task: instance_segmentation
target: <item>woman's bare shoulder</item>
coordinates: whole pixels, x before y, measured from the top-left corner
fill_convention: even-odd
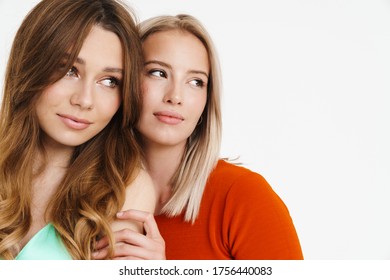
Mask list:
[[[121,210],[135,209],[149,212],[153,213],[155,208],[156,202],[156,191],[152,180],[150,176],[147,171],[141,168],[138,173],[136,177],[126,188],[126,197],[125,202]]]
[[[144,169],[140,169],[136,177],[126,188],[125,195],[126,195],[125,200],[123,206],[121,210],[123,211],[131,209],[139,210],[147,212],[154,214],[156,203],[157,196],[155,190],[152,179],[149,175]],[[143,225],[138,222],[129,220],[115,220],[112,225],[113,231],[117,231],[125,228],[137,231],[141,233],[143,232]]]

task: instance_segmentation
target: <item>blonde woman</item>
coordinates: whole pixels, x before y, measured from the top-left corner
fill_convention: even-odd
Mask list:
[[[219,159],[221,137],[220,72],[217,56],[211,40],[207,32],[198,20],[188,15],[154,17],[141,23],[141,36],[144,57],[143,84],[143,102],[140,120],[137,125],[137,136],[143,150],[147,169],[156,187],[158,198],[155,220],[165,241],[167,259],[303,259],[299,240],[292,220],[284,203],[261,175]],[[127,243],[128,253],[132,250],[131,242],[140,234],[120,235],[121,241]],[[121,219],[134,218],[134,210],[122,214]],[[159,240],[152,237],[149,244],[154,244]]]
[[[0,259],[91,259],[96,241],[105,234],[110,245],[107,258],[112,258],[114,241],[112,231],[128,228],[140,233],[144,231],[142,223],[134,221],[115,221],[115,214],[122,209],[133,208],[153,213],[155,205],[155,192],[149,176],[142,170],[139,149],[132,132],[132,127],[137,121],[140,106],[139,75],[142,65],[142,55],[138,32],[133,16],[121,2],[113,0],[43,0],[34,7],[24,20],[15,37],[7,68],[0,118]]]

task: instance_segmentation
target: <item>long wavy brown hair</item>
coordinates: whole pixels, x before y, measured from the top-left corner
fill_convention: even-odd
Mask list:
[[[139,169],[140,157],[139,147],[134,139],[132,128],[138,119],[140,104],[140,88],[139,77],[142,67],[142,51],[135,16],[122,2],[113,0],[43,0],[31,10],[22,23],[15,37],[7,66],[2,105],[0,115],[0,258],[13,259],[20,250],[18,244],[28,231],[32,221],[31,213],[32,183],[34,177],[33,164],[37,150],[42,150],[41,133],[35,110],[36,101],[45,88],[62,78],[74,63],[85,39],[92,27],[96,25],[114,33],[120,38],[123,50],[124,72],[122,87],[122,103],[119,109],[105,129],[87,142],[75,148],[66,173],[46,211],[46,219],[54,225],[68,250],[74,259],[90,259],[94,244],[99,235],[108,235],[112,246],[112,236],[110,224],[124,203],[126,186],[134,179]],[[66,67],[57,70],[67,56]]]

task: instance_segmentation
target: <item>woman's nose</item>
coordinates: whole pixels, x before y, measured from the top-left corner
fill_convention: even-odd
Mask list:
[[[78,87],[76,87],[71,97],[70,101],[72,105],[78,106],[83,109],[87,109],[89,110],[93,108],[93,94],[94,90],[93,85],[94,84],[85,82],[86,83],[84,83]]]
[[[164,96],[164,101],[165,103],[169,103],[175,105],[182,104],[182,89],[180,86],[180,85],[174,83],[169,87],[168,87]]]

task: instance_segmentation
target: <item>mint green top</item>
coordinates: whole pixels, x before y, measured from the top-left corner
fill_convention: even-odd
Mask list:
[[[20,260],[70,260],[72,259],[70,255],[53,225],[49,223],[43,228],[35,234],[19,253],[15,259]]]

